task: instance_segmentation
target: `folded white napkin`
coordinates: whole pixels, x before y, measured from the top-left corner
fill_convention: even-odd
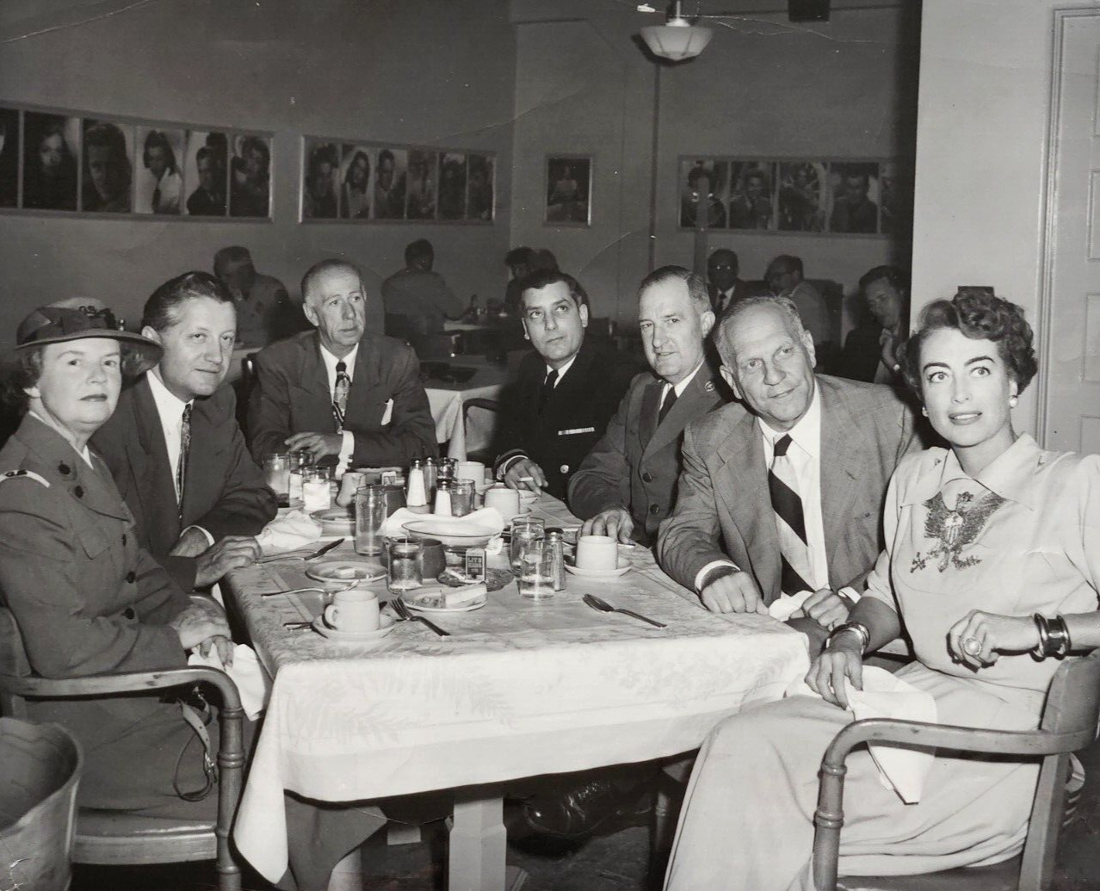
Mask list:
[[[889,718],[934,723],[939,719],[935,701],[929,693],[920,690],[890,672],[874,666],[863,666],[863,691],[855,690],[846,679],[846,691],[850,710],[857,720],[872,718]],[[878,769],[883,788],[893,788],[905,803],[916,803],[920,800],[925,780],[934,760],[934,752],[930,750],[902,748],[886,743],[871,743],[868,749]],[[818,696],[801,678],[788,687],[785,696],[805,695]]]
[[[223,665],[215,647],[211,647],[207,656],[202,656],[197,648],[192,651],[188,660],[189,665],[210,667],[224,670],[237,685],[243,708],[250,721],[255,721],[257,717],[266,707],[270,693],[270,680],[259,664],[257,656],[252,648],[243,644],[238,644],[234,647],[232,664],[227,668]]]
[[[271,521],[256,537],[264,555],[268,555],[297,549],[313,543],[321,538],[322,526],[303,510],[293,510]]]
[[[464,525],[492,528],[497,536],[503,530],[504,521],[500,512],[494,508],[483,508],[462,517],[445,517],[448,527],[454,528]],[[415,521],[431,520],[435,515],[430,514],[416,513],[406,508],[401,508],[394,512],[385,522],[382,532],[384,536],[392,537],[405,535],[404,524]]]
[[[793,595],[780,597],[771,603],[768,608],[769,615],[778,621],[785,622],[797,611],[801,608],[803,604],[814,592],[809,590],[805,590]]]

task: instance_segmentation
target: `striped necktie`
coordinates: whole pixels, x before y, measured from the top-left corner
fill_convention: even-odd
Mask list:
[[[183,515],[184,491],[186,476],[186,471],[191,441],[191,419],[192,407],[189,402],[183,409],[180,432],[180,448],[176,474],[176,484],[178,499],[179,515],[182,522]]]
[[[658,426],[662,423],[677,400],[677,395],[674,387],[670,386],[665,395],[659,411],[658,420]]]
[[[773,462],[768,475],[769,488],[780,546],[782,567],[781,588],[783,594],[792,595],[804,590],[815,590],[807,580],[811,578],[808,542],[801,498],[799,494],[797,479],[788,451],[792,441],[790,435],[784,435],[775,441]]]
[[[332,406],[333,416],[337,427],[337,431],[342,433],[347,405],[347,401],[351,383],[350,377],[347,373],[347,367],[344,361],[338,361],[336,365],[336,378]]]

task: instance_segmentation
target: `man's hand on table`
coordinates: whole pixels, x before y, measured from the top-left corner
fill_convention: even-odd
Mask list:
[[[630,512],[623,508],[613,508],[604,511],[584,522],[580,531],[580,535],[606,535],[616,539],[620,542],[626,544],[632,543],[631,533],[634,527],[634,522]]]
[[[813,620],[826,629],[830,630],[837,625],[846,621],[850,610],[853,604],[841,594],[835,592],[828,588],[824,588],[816,591],[804,602],[801,611],[803,615]]]
[[[223,609],[212,598],[193,595],[191,599],[191,605],[182,611],[167,623],[178,633],[182,649],[189,651],[197,646],[204,657],[208,654],[211,646],[215,647],[224,665],[231,665],[233,657],[233,646],[229,626]]]
[[[700,593],[704,605],[713,612],[728,613],[732,612],[767,614],[768,611],[757,585],[749,573],[738,570],[733,571],[705,584]]]
[[[514,489],[526,488],[537,494],[541,494],[541,489],[547,485],[547,479],[540,466],[528,457],[521,457],[509,466],[504,476],[504,481],[507,486]]]
[[[176,543],[169,552],[169,556],[196,557],[210,546],[210,540],[202,530],[195,526],[190,526],[182,532]]]
[[[343,438],[341,434],[328,434],[316,432],[300,432],[292,435],[285,440],[287,447],[293,451],[308,451],[312,464],[324,457],[331,456],[339,456],[343,443]]]
[[[208,548],[197,557],[195,587],[202,588],[214,584],[222,578],[228,571],[249,566],[262,555],[262,550],[255,537],[241,536],[228,536]]]

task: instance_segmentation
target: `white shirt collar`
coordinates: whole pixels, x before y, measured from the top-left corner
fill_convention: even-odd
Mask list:
[[[704,359],[701,359],[692,372],[678,383],[671,387],[675,391],[677,398],[681,397],[694,378],[698,373],[703,364]],[[662,389],[662,401],[667,391],[669,384],[665,380],[665,385]]]
[[[564,365],[557,369],[557,378],[554,385],[556,387],[574,363],[579,353],[577,353],[564,364]],[[549,374],[553,370],[551,366],[547,365],[544,377]]]
[[[322,345],[320,348],[321,355],[328,375],[330,390],[334,388],[336,379],[337,371],[336,367],[339,362],[344,362],[346,367],[346,373],[351,380],[354,380],[354,370],[359,344],[357,343],[347,355],[341,359],[337,358]]]
[[[160,376],[158,367],[154,367],[146,376],[163,425],[167,419],[171,419],[171,423],[178,426],[181,421],[184,408],[194,400],[181,400],[169,391]]]
[[[814,380],[814,394],[807,412],[787,433],[796,444],[809,455],[815,458],[819,457],[821,436],[821,407],[820,390]],[[764,440],[766,456],[769,464],[774,450],[774,442],[783,436],[783,432],[772,429],[762,418],[758,417],[757,421]]]

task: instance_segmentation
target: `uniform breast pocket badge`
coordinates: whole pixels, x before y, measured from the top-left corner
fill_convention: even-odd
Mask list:
[[[557,431],[557,436],[567,436],[587,434],[595,432],[595,427],[591,426],[587,427],[571,428]]]

